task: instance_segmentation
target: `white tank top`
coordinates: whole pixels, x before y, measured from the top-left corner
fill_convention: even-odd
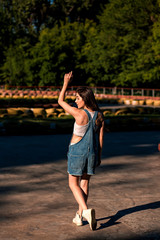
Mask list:
[[[85,134],[87,130],[89,122],[87,124],[83,125],[79,125],[75,122],[74,124],[73,133],[74,134],[77,136],[83,137]],[[93,117],[95,113],[95,112],[96,111],[92,112],[89,111],[90,114],[92,118],[93,118]]]

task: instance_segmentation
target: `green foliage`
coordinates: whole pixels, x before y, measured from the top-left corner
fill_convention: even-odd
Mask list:
[[[37,104],[39,108],[40,107],[41,107],[46,104],[53,104],[53,103],[57,104],[57,99],[41,98],[14,98],[10,97],[12,98],[0,98],[0,106],[4,108],[4,107],[8,107],[8,106],[12,108],[13,107],[27,107],[29,108],[36,107]]]
[[[52,85],[58,85],[62,84],[64,73],[71,70],[74,72],[75,79],[72,85],[109,86],[148,87],[160,88],[160,0],[113,0],[109,1],[103,0],[89,0],[85,1],[65,0],[28,0],[24,1],[18,0],[0,0],[0,51],[1,55],[0,64],[0,83],[7,83],[13,85],[26,85],[30,86],[35,85],[43,86]]]
[[[80,1],[74,0],[55,0],[53,1],[52,10],[55,17],[54,16],[54,20],[58,23],[64,22],[66,21],[66,17],[70,22],[85,22],[86,20],[87,19],[92,20],[98,22],[97,15],[101,13],[102,6],[109,2],[106,0],[78,0]]]
[[[39,80],[38,84],[41,86],[48,85],[58,85],[62,83],[65,72],[72,70],[76,73],[79,71],[82,60],[81,53],[81,49],[84,43],[87,30],[87,26],[85,29],[84,25],[76,22],[72,23],[61,24],[61,28],[56,25],[53,29],[44,29],[41,33],[38,42],[31,50],[30,71],[34,74],[34,70],[38,68],[38,76],[37,76]],[[88,26],[88,23],[84,24]],[[79,80],[77,77],[77,81]]]
[[[105,71],[106,78],[110,78],[109,79],[113,85],[120,86],[130,86],[135,87],[143,84],[140,83],[150,81],[150,75],[145,77],[146,73],[146,69],[148,70],[147,63],[142,66],[142,62],[144,62],[144,56],[150,52],[149,47],[149,39],[152,34],[151,28],[152,30],[153,23],[151,20],[151,16],[154,15],[157,10],[157,6],[153,5],[155,1],[151,0],[134,1],[130,0],[126,1],[122,0],[111,1],[111,3],[105,8],[104,12],[100,18],[100,31],[99,36],[101,42],[100,46],[102,48],[100,52],[102,59],[102,65]]]
[[[0,76],[6,84],[15,85],[22,85],[20,86],[26,85],[25,80],[27,74],[26,70],[27,52],[29,45],[28,43],[22,40],[17,40],[15,45],[13,46],[11,45],[6,52],[6,60],[4,64],[1,69],[2,72]]]

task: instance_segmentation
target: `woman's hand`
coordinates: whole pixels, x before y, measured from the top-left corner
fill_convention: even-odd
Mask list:
[[[99,167],[101,164],[101,160],[99,159],[97,163],[96,167]]]
[[[64,84],[68,85],[71,80],[72,80],[73,76],[72,70],[70,73],[69,71],[69,73],[64,75]]]

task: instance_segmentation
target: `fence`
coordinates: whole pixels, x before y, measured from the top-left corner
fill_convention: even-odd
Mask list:
[[[103,94],[109,97],[116,98],[123,98],[123,97],[127,98],[142,99],[151,98],[156,99],[160,99],[160,89],[148,89],[142,88],[144,89],[138,88],[116,88],[118,87],[110,88],[105,87],[101,88],[94,88],[94,93],[97,94]]]
[[[146,98],[156,99],[160,100],[160,89],[148,89],[142,88],[144,89],[138,88],[127,88],[109,87],[91,87],[94,93],[98,96],[106,98],[122,98],[139,99],[148,99]],[[70,91],[68,91],[68,95],[71,90],[71,93],[75,91],[77,87],[70,87]]]
[[[153,99],[157,99],[160,100],[160,89],[156,89],[138,88],[128,88],[110,87],[91,87],[96,96],[99,96],[105,98],[116,98],[145,99],[149,98]],[[42,86],[44,87],[34,86],[30,87],[24,86],[9,86],[7,91],[4,86],[0,86],[0,94],[1,96],[10,95],[17,93],[21,93],[21,95],[31,92],[33,93],[37,93],[48,94],[49,92],[57,95],[61,88],[60,86]],[[69,95],[75,95],[76,91],[76,90],[78,86],[70,86],[67,91],[68,96]]]

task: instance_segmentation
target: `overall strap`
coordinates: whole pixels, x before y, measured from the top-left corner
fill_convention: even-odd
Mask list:
[[[98,110],[97,112],[96,110],[92,120],[90,113],[87,111],[89,110],[83,109],[87,114],[90,122],[91,119],[92,121],[92,125],[95,130],[95,122],[98,114]]]
[[[83,109],[87,114],[88,116],[89,122],[91,120],[91,116],[89,112],[87,111],[89,110]]]
[[[93,117],[93,121],[95,121],[97,117],[98,113],[98,111],[95,111],[95,113]]]

